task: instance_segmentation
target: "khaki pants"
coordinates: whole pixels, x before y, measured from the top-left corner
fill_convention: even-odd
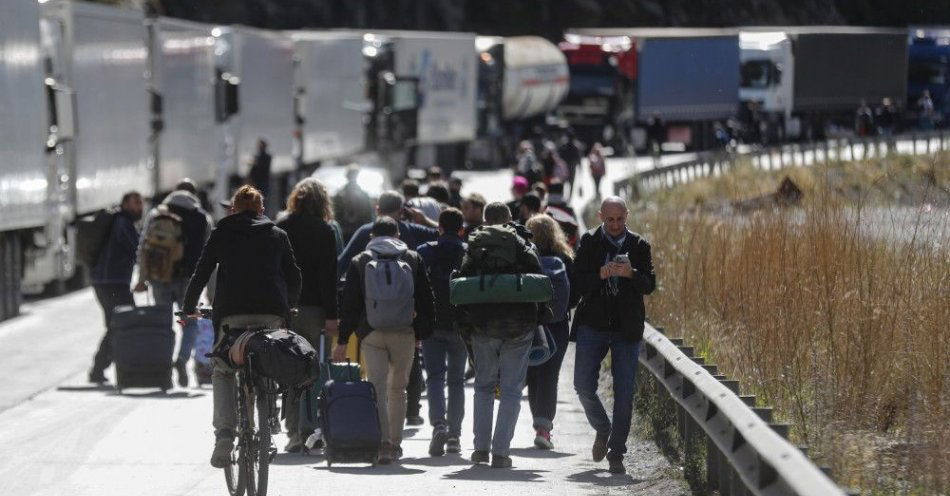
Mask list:
[[[415,350],[415,335],[411,328],[395,330],[379,330],[371,332],[362,342],[362,354],[366,365],[367,377],[377,391],[379,419],[383,441],[389,441],[396,445],[400,445],[406,414],[406,388],[408,383]]]
[[[211,359],[213,367],[212,377],[213,397],[213,422],[216,438],[233,438],[236,434],[237,421],[236,374],[237,370],[231,367],[227,362],[220,358],[215,357]],[[242,327],[263,325],[268,328],[280,328],[284,321],[280,316],[261,314],[242,314],[223,318],[220,326],[228,325],[236,333]],[[215,349],[224,337],[224,333],[220,331]]]

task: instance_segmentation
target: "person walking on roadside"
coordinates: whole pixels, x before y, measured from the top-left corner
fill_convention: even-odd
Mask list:
[[[242,186],[232,197],[228,216],[220,220],[205,245],[186,291],[184,301],[184,311],[189,319],[201,318],[196,311],[198,300],[213,272],[217,269],[212,315],[215,332],[215,350],[223,353],[222,347],[229,346],[227,338],[233,338],[242,333],[248,326],[259,325],[268,328],[279,328],[289,321],[292,309],[296,306],[301,287],[301,275],[287,234],[264,215],[264,198],[258,190],[250,186]],[[214,468],[224,468],[230,464],[237,424],[236,385],[236,370],[218,356],[212,358],[213,422],[216,440],[210,463]]]
[[[203,247],[211,232],[212,218],[202,207],[195,184],[188,178],[182,180],[160,205],[152,209],[145,218],[138,250],[139,279],[135,287],[135,292],[142,292],[151,287],[156,305],[182,308],[186,287],[195,268]],[[188,387],[187,364],[193,352],[198,332],[197,320],[186,320],[182,327],[182,333],[177,357],[174,363],[179,383],[180,387]],[[162,245],[168,232],[174,232],[177,239],[171,240],[182,257],[173,263],[166,259],[173,251]]]
[[[138,192],[132,191],[123,195],[120,204],[120,210],[114,214],[111,227],[90,273],[93,288],[97,299],[103,311],[106,330],[94,358],[93,365],[88,375],[89,382],[99,384],[107,382],[104,372],[112,363],[112,343],[113,329],[111,322],[115,306],[134,305],[131,287],[133,269],[135,264],[139,238],[139,233],[135,225],[142,217],[144,207],[142,197]]]
[[[603,178],[606,174],[606,162],[603,153],[603,146],[599,143],[595,143],[591,148],[588,158],[590,172],[594,182],[594,198],[601,198],[600,185]]]
[[[450,302],[449,284],[452,273],[460,268],[467,246],[462,239],[464,234],[462,213],[453,207],[441,212],[439,219],[439,240],[418,246],[418,252],[422,259],[433,290],[435,305],[434,333],[422,343],[426,377],[430,424],[434,427],[428,454],[441,457],[446,451],[459,454],[462,422],[464,415],[464,379],[468,355],[458,327],[458,311]],[[448,387],[448,408],[446,408],[446,383]]]
[[[271,172],[272,156],[269,151],[269,142],[262,137],[257,140],[257,150],[251,162],[248,177],[248,183],[256,188],[264,196],[265,200],[269,197],[272,179]]]
[[[354,334],[360,337],[367,375],[376,390],[382,441],[379,454],[379,463],[388,464],[402,457],[401,443],[406,411],[407,389],[417,341],[426,339],[432,333],[433,298],[427,275],[419,255],[399,239],[399,223],[391,217],[381,216],[373,224],[367,249],[355,257],[349,265],[342,298],[342,316],[337,346],[333,349],[333,360],[344,361],[349,337]]]
[[[464,231],[464,239],[467,240],[471,233],[483,223],[483,212],[487,203],[484,197],[478,193],[471,193],[462,201],[461,208],[465,224]]]
[[[639,235],[628,230],[626,226],[628,210],[623,198],[612,196],[602,200],[599,215],[603,224],[582,236],[575,258],[571,284],[580,299],[573,323],[572,338],[576,343],[574,386],[590,424],[596,432],[592,453],[595,462],[608,458],[610,472],[616,474],[625,473],[623,462],[631,421],[636,369],[645,318],[644,296],[653,292],[656,287],[650,244]],[[612,421],[597,395],[601,363],[610,351],[614,401]]]
[[[474,404],[474,451],[471,458],[474,463],[487,463],[491,452],[491,466],[498,468],[511,468],[510,447],[521,405],[522,390],[528,366],[528,354],[539,319],[540,310],[537,304],[515,302],[465,305],[460,307],[464,313],[463,320],[471,327],[476,370]],[[534,247],[522,237],[521,233],[511,221],[511,213],[507,205],[496,201],[485,207],[485,224],[473,233],[459,272],[460,276],[509,273],[525,273],[542,274],[542,268]],[[494,419],[495,387],[501,389],[497,423]]]
[[[548,360],[539,365],[528,367],[527,384],[530,408],[536,433],[535,446],[541,449],[554,449],[550,434],[554,428],[553,420],[556,412],[559,374],[569,339],[569,310],[572,305],[571,292],[568,276],[573,269],[573,261],[574,253],[559,225],[552,217],[545,215],[537,215],[527,220],[526,227],[533,235],[532,240],[538,250],[546,274],[550,266],[562,274],[550,274],[555,291],[555,297],[552,305],[553,317],[545,326],[555,344],[555,352]]]
[[[286,232],[302,275],[302,283],[297,314],[292,320],[290,329],[307,339],[318,350],[321,330],[326,329],[328,335],[335,339],[337,334],[337,295],[336,291],[337,267],[336,234],[329,223],[334,219],[328,191],[321,182],[312,178],[306,178],[297,183],[287,199],[286,209],[287,215],[277,222],[277,226]],[[294,453],[302,451],[304,441],[312,432],[299,432],[299,398],[292,398],[286,412],[286,426],[289,440],[284,451]]]
[[[334,195],[333,200],[334,217],[341,227],[343,243],[348,243],[356,231],[365,224],[371,222],[373,218],[373,201],[358,183],[359,169],[355,164],[346,168],[346,185]]]
[[[376,208],[377,216],[386,216],[395,220],[399,227],[400,239],[409,246],[417,246],[423,243],[436,240],[439,236],[437,229],[416,223],[419,220],[425,220],[425,216],[420,211],[404,207],[404,197],[396,191],[385,191],[378,198]],[[338,275],[344,275],[354,257],[364,251],[370,242],[373,223],[367,223],[357,229],[344,250],[338,257]],[[404,213],[409,213],[413,216],[410,222],[404,219]]]

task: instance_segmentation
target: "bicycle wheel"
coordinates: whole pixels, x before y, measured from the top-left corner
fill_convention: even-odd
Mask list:
[[[247,496],[266,496],[269,477],[269,465],[272,457],[271,444],[270,419],[272,415],[272,406],[273,400],[270,395],[265,393],[258,396],[256,412],[256,432],[251,436],[253,449],[249,454],[247,462],[244,466],[246,470]],[[249,406],[248,411],[249,415],[254,416],[253,402],[248,402]]]
[[[231,461],[230,465],[224,468],[225,478],[228,491],[230,496],[243,496],[245,492],[245,479],[243,471],[241,469],[242,466],[239,462],[239,452],[244,450],[239,441],[239,446],[231,454]]]

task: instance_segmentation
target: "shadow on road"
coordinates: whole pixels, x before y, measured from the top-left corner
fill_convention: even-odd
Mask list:
[[[420,469],[412,469],[404,467],[398,464],[386,465],[378,465],[374,467],[366,464],[361,465],[355,465],[343,467],[339,466],[330,467],[324,466],[313,467],[314,470],[325,471],[337,474],[368,475],[412,475],[425,473],[425,471]]]
[[[415,465],[431,467],[467,466],[471,465],[471,462],[461,456],[456,454],[457,455],[448,455],[437,457],[413,458],[402,458],[400,463],[408,465]]]
[[[593,469],[571,475],[567,478],[570,482],[592,484],[604,487],[614,487],[631,485],[642,482],[627,474],[614,475],[609,473],[606,469]]]
[[[177,391],[169,392],[155,391],[144,393],[129,393],[126,389],[121,393],[114,390],[107,395],[135,399],[192,399],[205,397],[208,393],[194,393],[187,391]]]
[[[114,387],[110,385],[90,384],[89,385],[67,386],[60,386],[56,388],[56,391],[71,392],[110,392],[114,391]]]
[[[486,465],[477,465],[442,476],[444,479],[455,480],[481,481],[504,482],[538,482],[546,471],[509,469],[493,469]]]
[[[325,457],[322,455],[311,455],[295,453],[288,453],[280,452],[271,462],[272,465],[290,466],[296,466],[325,464]]]
[[[573,453],[568,453],[549,450],[543,450],[532,448],[514,448],[510,450],[512,456],[540,459],[556,459],[574,456],[576,455]]]

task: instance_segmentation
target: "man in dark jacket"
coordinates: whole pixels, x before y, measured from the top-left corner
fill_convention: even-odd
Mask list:
[[[656,286],[650,246],[646,240],[625,228],[628,211],[623,198],[607,197],[601,204],[600,215],[603,224],[582,237],[576,256],[571,282],[572,289],[581,297],[575,316],[572,340],[576,341],[574,386],[590,423],[597,433],[592,452],[595,462],[607,456],[611,473],[625,473],[622,462],[630,427],[637,363],[644,325],[645,311],[643,296],[652,293]],[[601,363],[609,350],[611,354],[614,401],[612,424],[597,394]]]
[[[450,302],[450,280],[452,273],[460,267],[467,247],[462,238],[464,233],[462,211],[450,207],[441,213],[439,219],[440,239],[418,246],[418,252],[422,259],[432,287],[435,300],[435,322],[433,335],[423,342],[423,350],[428,398],[430,424],[434,427],[428,454],[441,457],[447,449],[450,453],[460,453],[461,426],[464,415],[464,378],[467,359],[467,350],[459,331],[457,310]],[[448,384],[448,408],[446,408],[445,384]]]
[[[210,215],[202,208],[200,200],[197,195],[197,188],[191,180],[186,178],[179,183],[174,190],[161,203],[167,211],[181,219],[183,255],[174,268],[174,272],[172,281],[144,280],[142,246],[148,236],[151,219],[160,214],[159,207],[153,208],[145,218],[139,245],[139,280],[135,288],[136,292],[147,291],[146,283],[152,288],[156,304],[171,307],[176,304],[182,308],[185,290],[199,258],[203,247],[210,234],[212,223]],[[187,320],[182,327],[182,334],[175,366],[180,387],[188,387],[188,380],[186,365],[190,358],[195,345],[198,331],[197,320]]]
[[[376,208],[377,215],[390,217],[398,223],[400,238],[407,246],[415,247],[423,243],[436,240],[438,236],[437,229],[404,220],[404,197],[396,191],[385,191],[379,197]],[[350,263],[356,255],[365,250],[371,238],[373,223],[367,223],[357,230],[342,253],[338,258],[338,273],[342,276],[347,270]]]
[[[257,151],[251,164],[248,178],[251,185],[257,188],[264,197],[266,201],[269,196],[271,180],[271,170],[272,156],[268,150],[269,143],[263,138],[259,138],[257,142]]]
[[[372,238],[365,251],[356,256],[349,265],[342,300],[342,316],[338,343],[333,352],[334,361],[344,360],[350,336],[355,333],[361,340],[361,348],[369,381],[374,384],[377,394],[378,412],[382,435],[379,460],[382,465],[397,460],[402,456],[401,442],[406,413],[407,388],[417,341],[426,339],[432,333],[433,294],[420,256],[401,241],[398,221],[382,215],[373,223],[371,234]],[[382,323],[373,323],[373,316],[401,309],[397,316],[410,325],[398,324],[391,317]],[[411,288],[412,293],[395,291],[393,287]],[[380,281],[376,276],[382,275],[387,284],[369,285]],[[367,301],[374,301],[373,307],[367,309]],[[411,275],[406,273],[402,270],[411,270]]]
[[[88,377],[90,382],[101,384],[107,381],[103,372],[112,364],[112,338],[113,330],[111,323],[114,307],[122,305],[134,305],[131,287],[133,267],[135,263],[139,234],[134,224],[142,218],[143,208],[143,201],[139,192],[128,192],[122,198],[120,206],[121,210],[115,214],[109,234],[91,271],[91,280],[97,299],[103,310],[106,327],[106,332],[94,357],[94,363]]]
[[[539,323],[538,304],[513,302],[467,305],[463,307],[464,320],[471,329],[476,370],[474,404],[474,452],[471,460],[476,463],[488,463],[490,449],[492,456],[492,466],[498,468],[511,468],[510,447],[520,409],[522,393],[528,366],[528,355],[534,332]],[[521,232],[511,221],[510,209],[504,203],[496,202],[485,206],[485,224],[473,233],[459,273],[463,276],[498,273],[543,273],[535,247],[523,238],[527,231]],[[492,235],[517,245],[514,265],[507,268],[487,267],[484,254],[478,253],[479,236]],[[493,430],[495,391],[498,386],[501,394],[496,425]]]
[[[270,328],[282,327],[289,319],[292,309],[296,306],[301,286],[301,277],[287,234],[264,215],[263,197],[254,187],[244,186],[235,193],[230,206],[231,214],[218,222],[204,248],[185,294],[184,311],[191,318],[201,317],[195,313],[199,297],[214,270],[218,268],[212,318],[216,331],[215,350],[220,347],[226,333],[239,334],[249,326],[261,325]],[[215,357],[212,361],[213,367],[212,379],[214,408],[213,424],[217,442],[211,459],[212,467],[221,468],[229,465],[236,425],[235,370],[223,359]]]

